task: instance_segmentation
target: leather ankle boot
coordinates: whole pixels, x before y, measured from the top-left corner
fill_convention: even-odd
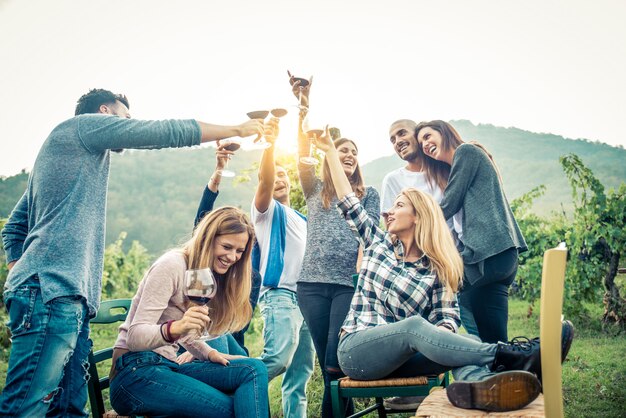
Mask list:
[[[536,399],[541,390],[541,384],[534,374],[523,371],[509,371],[498,374],[481,381],[456,381],[450,384],[446,390],[447,397],[454,406],[467,409],[476,409],[500,412],[521,409]]]
[[[499,372],[513,370],[522,370],[537,374],[541,374],[541,368],[540,345],[538,341],[534,342],[524,337],[518,337],[507,343],[499,342],[491,369],[492,371]]]

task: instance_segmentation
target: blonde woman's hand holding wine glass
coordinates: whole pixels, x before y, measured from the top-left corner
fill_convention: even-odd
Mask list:
[[[175,321],[171,324],[170,333],[173,339],[177,339],[183,336],[190,335],[201,335],[203,331],[210,326],[211,321],[208,315],[208,306],[191,306],[185,313],[182,319]]]

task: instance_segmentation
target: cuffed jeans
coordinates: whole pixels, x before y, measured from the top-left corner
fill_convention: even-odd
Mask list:
[[[8,325],[12,335],[12,342],[5,387],[0,397],[0,416],[27,417],[41,417],[45,416],[86,417],[88,355],[91,348],[89,337],[88,310],[84,301],[80,296],[70,296],[56,298],[47,303],[43,303],[38,279],[33,278],[14,290],[5,292],[4,299],[9,315]]]
[[[309,330],[299,309],[296,293],[286,289],[277,288],[268,290],[262,294],[259,303],[264,324],[264,350],[260,358],[267,366],[268,374],[270,380],[284,372],[282,384],[282,398],[283,416],[288,417],[307,417],[306,385],[313,372],[314,362],[314,350]]]
[[[493,363],[497,348],[496,344],[481,343],[476,337],[459,335],[437,327],[420,316],[414,316],[395,323],[377,326],[345,335],[340,340],[338,351],[339,364],[346,375],[354,379],[363,380],[373,380],[387,377],[418,353],[435,363],[452,369],[455,380],[481,380],[494,374],[486,367]],[[416,375],[426,373],[415,370]]]
[[[269,415],[268,396],[268,383],[266,367],[259,360],[247,358],[231,360],[228,366],[210,362],[197,360],[190,363],[179,365],[151,351],[129,352],[116,359],[117,374],[111,383],[110,392],[111,404],[118,413],[124,415],[138,415],[184,417],[212,417],[265,418]]]

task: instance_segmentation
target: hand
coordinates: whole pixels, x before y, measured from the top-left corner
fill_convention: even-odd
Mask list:
[[[193,361],[195,357],[190,353],[187,351],[178,356],[175,361],[177,364],[181,365]]]
[[[170,334],[172,338],[177,339],[184,335],[188,335],[193,333],[200,335],[204,329],[208,329],[210,325],[211,321],[208,315],[208,306],[193,306],[186,311],[182,319],[172,322],[170,329]]]
[[[221,144],[219,140],[217,143],[218,147],[216,151],[216,170],[223,170],[226,166],[231,157],[234,153],[233,151],[229,151],[224,149],[225,144]]]
[[[218,350],[212,350],[208,355],[209,359],[211,362],[221,364],[225,366],[228,366],[231,360],[243,358],[247,358],[245,356],[237,355],[224,354],[217,351]]]
[[[290,85],[292,86],[292,91],[295,97],[300,100],[300,105],[309,108],[309,97],[310,89],[312,84],[313,76],[309,77],[309,84],[306,86],[300,86],[300,81],[295,79],[295,77],[288,71]]]
[[[325,126],[324,134],[320,137],[314,137],[314,143],[317,148],[327,154],[331,149],[335,149],[335,147],[331,137],[329,133],[328,125]]]
[[[264,124],[262,120],[257,119],[253,119],[245,122],[239,125],[238,126],[238,137],[246,137],[256,135],[254,142],[256,142],[262,137],[264,130]]]
[[[264,136],[267,141],[274,144],[279,134],[279,118],[272,117],[269,122],[265,125],[265,129]]]

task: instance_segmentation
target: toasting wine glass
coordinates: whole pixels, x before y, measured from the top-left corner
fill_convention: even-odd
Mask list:
[[[298,85],[301,89],[299,90],[298,99],[298,103],[297,107],[301,110],[303,109],[307,109],[307,106],[302,105],[302,88],[307,87],[310,83],[308,79],[293,76],[290,72],[289,69],[287,72],[290,78],[289,80],[292,87],[293,86],[299,81],[299,85]]]
[[[220,145],[226,150],[231,151],[237,151],[241,147],[241,143],[238,139],[229,138],[224,140],[220,141]],[[225,168],[220,171],[221,176],[226,177],[233,177],[237,174],[234,171],[226,169],[228,162],[226,162]]]
[[[205,268],[203,269],[191,269],[185,271],[184,280],[184,288],[183,290],[185,295],[191,303],[197,306],[206,306],[216,294],[217,290],[217,283],[213,274],[209,268]],[[200,334],[198,339],[205,341],[215,337],[210,336],[207,329],[206,329]]]
[[[315,165],[320,164],[318,160],[315,156],[316,151],[315,142],[316,139],[321,137],[324,133],[324,129],[313,128],[311,125],[311,121],[308,112],[302,123],[302,130],[307,137],[310,145],[309,152],[309,156],[301,157],[299,160],[301,163],[309,165]]]
[[[268,116],[269,112],[268,110],[260,110],[258,111],[247,112],[247,116],[251,119],[259,119],[264,120]],[[253,149],[264,149],[268,148],[272,146],[272,144],[268,142],[263,137],[259,140],[246,148]]]

